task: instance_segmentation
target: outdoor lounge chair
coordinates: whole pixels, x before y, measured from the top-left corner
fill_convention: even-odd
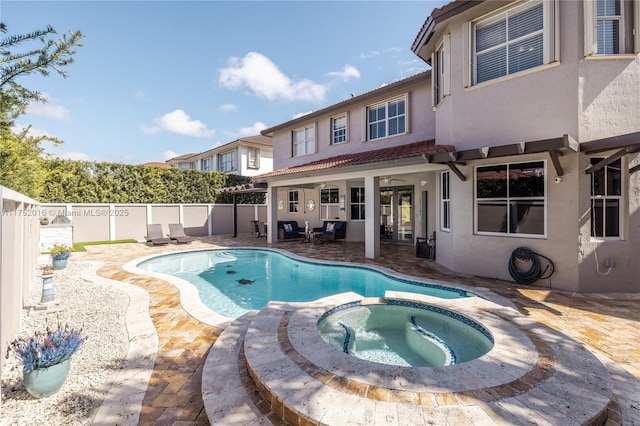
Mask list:
[[[161,245],[168,244],[172,241],[168,238],[164,237],[161,224],[147,224],[147,235],[145,236],[147,244],[156,245]]]
[[[179,224],[169,224],[170,233],[167,236],[172,240],[179,244],[180,243],[188,243],[192,242],[195,238],[191,236],[186,235],[182,224],[178,223]]]

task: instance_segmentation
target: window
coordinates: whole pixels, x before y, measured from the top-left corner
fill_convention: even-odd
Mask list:
[[[555,1],[534,0],[530,1],[477,22],[472,25],[473,42],[472,54],[473,74],[473,84],[476,84],[510,75],[549,63],[556,59],[555,34]]]
[[[304,128],[293,131],[292,152],[293,157],[314,153],[315,151],[315,126],[311,125]]]
[[[192,169],[192,163],[188,163],[182,162],[183,163],[178,163],[177,166],[179,169],[184,170]]]
[[[235,149],[234,151],[230,151],[223,153],[218,156],[218,171],[223,172],[228,172],[236,170],[236,154]]]
[[[339,192],[338,188],[327,188],[325,189],[321,189],[320,194],[320,211],[321,219],[332,219],[339,216]]]
[[[350,207],[351,205],[351,220],[365,220],[365,196],[364,187],[352,187],[351,190]]]
[[[298,200],[299,200],[298,195],[298,191],[289,191],[288,195],[289,211],[290,213],[294,213],[298,212],[298,205],[299,207]]]
[[[585,56],[596,54],[601,55],[632,54],[640,52],[640,31],[636,31],[640,23],[640,8],[631,0],[596,0],[584,2]]]
[[[621,53],[621,43],[622,39],[621,35],[622,21],[622,3],[618,0],[597,0],[596,5],[596,12],[597,54],[616,54]]]
[[[435,106],[444,100],[444,98],[450,94],[449,73],[449,66],[450,38],[448,34],[443,37],[443,42],[436,50],[432,58],[433,71],[432,80],[434,98],[433,99],[433,105]]]
[[[451,214],[450,207],[450,172],[446,171],[441,173],[441,197],[440,220],[440,227],[442,231],[450,231],[450,215]]]
[[[399,98],[383,103],[368,107],[367,110],[367,116],[368,140],[373,140],[395,135],[406,133],[406,99],[404,96]]]
[[[250,169],[259,169],[259,149],[250,149],[248,150],[247,159],[247,167]]]
[[[203,158],[205,159],[201,159],[201,170],[204,171],[210,171],[211,167],[211,159],[209,158]]]
[[[497,234],[509,234],[527,236],[533,235],[544,236],[546,232],[545,197],[545,166],[543,161],[535,162],[477,167],[475,176],[476,180],[476,229],[478,233]]]
[[[347,118],[346,113],[342,115],[338,116],[331,119],[331,128],[332,136],[331,143],[332,145],[342,143],[347,141]]]
[[[591,174],[591,221],[592,225],[591,236],[597,238],[619,238],[620,234],[622,190],[622,175],[621,160],[619,159],[614,162]],[[594,165],[601,161],[601,158],[591,158],[591,164]]]

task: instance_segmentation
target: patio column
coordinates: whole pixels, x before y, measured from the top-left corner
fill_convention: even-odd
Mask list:
[[[380,197],[379,180],[374,176],[365,176],[365,257],[371,259],[375,259],[379,258],[380,254]]]
[[[277,242],[277,212],[278,206],[277,191],[277,187],[269,186],[266,194],[267,198],[267,243],[273,243]]]

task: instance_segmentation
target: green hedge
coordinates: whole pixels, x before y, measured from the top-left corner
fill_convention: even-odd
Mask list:
[[[54,159],[44,161],[46,172],[44,187],[39,197],[42,203],[218,203],[232,203],[232,194],[216,192],[216,188],[228,187],[251,182],[251,178],[225,173],[160,168],[141,165],[132,165],[117,163],[79,161]],[[238,195],[237,203],[264,203],[265,194],[259,193]]]

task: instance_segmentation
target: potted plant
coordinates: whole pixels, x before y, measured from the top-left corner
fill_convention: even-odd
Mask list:
[[[73,249],[72,247],[62,244],[55,243],[51,250],[52,263],[53,269],[60,270],[58,269],[63,269],[66,267],[67,261],[70,256]]]
[[[66,324],[63,328],[59,323],[57,329],[46,328],[46,332],[38,331],[29,337],[16,338],[9,344],[7,356],[12,352],[16,354],[21,358],[23,365],[23,377],[24,385],[28,393],[36,398],[42,398],[52,395],[61,388],[68,375],[71,357],[81,346],[86,338],[82,333],[82,329],[74,328]]]
[[[47,216],[44,216],[40,217],[40,224],[44,226],[48,225],[49,223],[49,218]]]

